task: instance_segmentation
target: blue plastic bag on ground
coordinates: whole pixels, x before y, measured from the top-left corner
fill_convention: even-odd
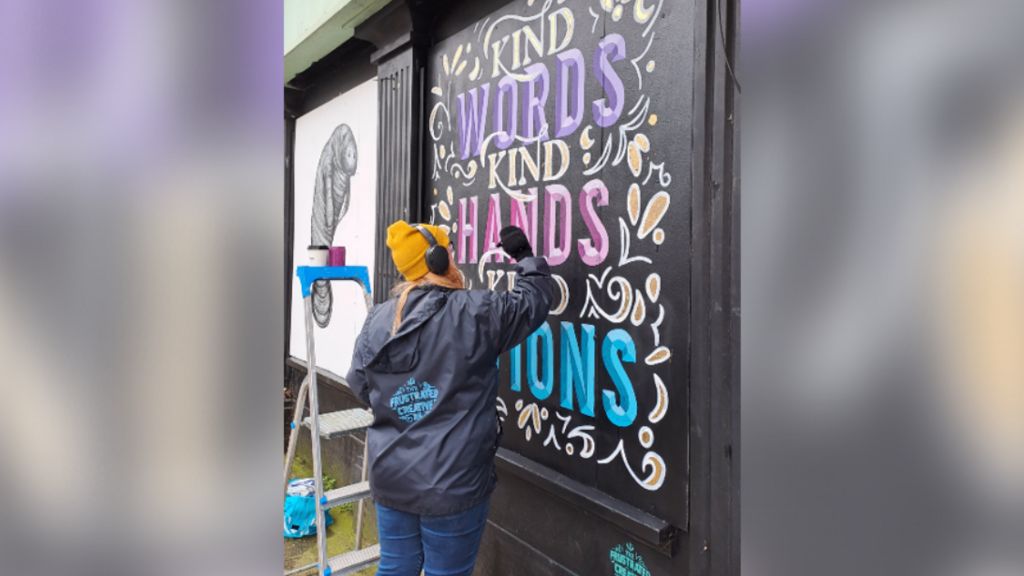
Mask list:
[[[284,502],[284,516],[283,535],[287,538],[300,538],[316,534],[316,497],[315,484],[312,478],[294,479],[289,481]],[[325,526],[329,526],[334,522],[329,512],[325,510]]]

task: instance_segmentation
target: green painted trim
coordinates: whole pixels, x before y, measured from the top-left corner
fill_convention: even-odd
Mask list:
[[[285,0],[284,82],[286,83],[317,61],[354,36],[355,27],[387,5],[391,0]]]

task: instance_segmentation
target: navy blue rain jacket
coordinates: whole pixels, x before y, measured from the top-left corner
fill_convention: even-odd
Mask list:
[[[494,460],[499,432],[496,417],[499,355],[523,341],[547,319],[555,288],[546,260],[534,256],[518,263],[514,290],[502,293],[485,290],[450,290],[434,286],[415,288],[409,295],[398,332],[391,336],[396,303],[394,298],[373,308],[355,344],[348,384],[372,410],[375,419],[367,434],[370,465],[369,476],[373,498],[381,505],[422,516],[455,514],[479,503],[492,493],[495,483]]]

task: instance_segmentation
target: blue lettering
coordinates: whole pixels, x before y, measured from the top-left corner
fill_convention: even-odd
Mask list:
[[[527,352],[527,372],[529,387],[533,395],[539,400],[545,400],[551,395],[554,385],[554,371],[553,367],[554,351],[554,344],[551,330],[547,323],[544,323],[533,333],[526,340]],[[542,376],[538,379],[537,374],[538,354],[542,363]],[[538,339],[544,351],[538,353],[537,348]]]
[[[561,322],[561,400],[560,404],[564,409],[573,410],[573,398],[574,390],[579,402],[579,411],[586,416],[594,417],[595,347],[596,337],[594,325],[581,324],[582,342],[582,354],[575,335],[573,324],[566,322]]]
[[[605,337],[602,347],[602,361],[618,392],[618,400],[615,392],[604,390],[602,394],[603,407],[607,416],[612,423],[619,427],[626,427],[633,423],[637,414],[637,403],[632,384],[622,365],[623,362],[633,363],[636,359],[636,352],[635,345],[630,335],[624,329],[614,329]]]
[[[522,374],[521,359],[522,354],[521,345],[517,345],[510,350],[509,361],[510,359],[510,369],[511,389],[517,392],[521,391]]]

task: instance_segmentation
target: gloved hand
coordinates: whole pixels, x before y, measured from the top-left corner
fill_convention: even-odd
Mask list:
[[[499,231],[500,241],[498,246],[504,249],[506,253],[517,261],[521,261],[525,258],[534,256],[534,253],[524,232],[520,228],[513,226],[508,226]]]

